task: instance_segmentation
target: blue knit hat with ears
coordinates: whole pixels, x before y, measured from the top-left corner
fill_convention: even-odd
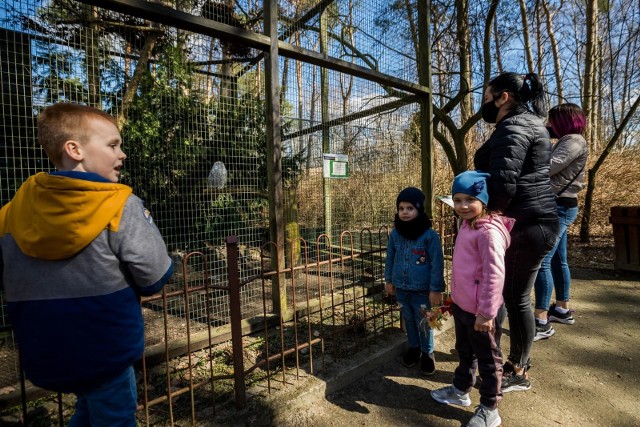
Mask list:
[[[452,190],[452,195],[459,193],[467,194],[476,198],[482,202],[486,206],[488,203],[489,198],[487,180],[491,175],[488,173],[479,171],[469,170],[457,175],[454,179]]]
[[[425,201],[425,196],[423,192],[419,189],[414,187],[407,187],[400,192],[397,198],[396,203],[396,209],[402,201],[411,203],[420,213],[424,213]]]

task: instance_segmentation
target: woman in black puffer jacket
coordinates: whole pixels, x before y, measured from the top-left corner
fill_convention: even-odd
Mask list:
[[[495,129],[490,137],[477,151],[474,158],[475,169],[490,172],[489,187],[489,209],[516,219],[515,225],[511,232],[511,243],[505,255],[505,284],[503,294],[509,320],[510,340],[510,352],[504,367],[502,382],[502,392],[528,390],[531,386],[526,372],[530,365],[530,353],[535,333],[535,324],[530,295],[541,262],[554,246],[559,235],[559,224],[555,200],[551,187],[549,175],[551,145],[545,123],[547,113],[543,87],[539,77],[533,73],[524,76],[514,73],[503,73],[490,81],[485,91],[482,112],[483,119],[489,123],[496,123]]]

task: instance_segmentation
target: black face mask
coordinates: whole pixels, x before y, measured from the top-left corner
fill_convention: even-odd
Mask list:
[[[494,100],[484,103],[481,108],[481,112],[483,120],[488,123],[496,123],[499,109],[495,104],[495,98]]]
[[[558,135],[556,134],[551,126],[547,126],[546,129],[548,130],[550,137],[550,138],[557,139],[558,137]]]

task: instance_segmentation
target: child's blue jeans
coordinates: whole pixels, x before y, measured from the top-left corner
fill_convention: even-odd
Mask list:
[[[78,394],[74,413],[67,427],[137,427],[135,415],[137,404],[136,381],[133,367],[129,367],[121,374],[96,389],[86,393]]]
[[[434,340],[433,331],[429,328],[420,327],[420,323],[424,317],[421,311],[421,305],[425,305],[430,310],[429,291],[407,291],[396,287],[396,295],[397,301],[401,306],[401,314],[405,322],[405,326],[407,334],[408,344],[410,348],[420,348],[422,352],[430,354],[434,352]]]

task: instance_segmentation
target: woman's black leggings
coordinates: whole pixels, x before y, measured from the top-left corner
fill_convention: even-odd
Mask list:
[[[560,226],[559,221],[550,221],[527,223],[516,223],[511,232],[511,243],[505,254],[505,283],[503,293],[509,321],[510,341],[509,361],[518,367],[529,367],[530,359],[530,353],[535,333],[535,324],[530,295],[541,263],[547,254],[551,251],[559,237]]]

